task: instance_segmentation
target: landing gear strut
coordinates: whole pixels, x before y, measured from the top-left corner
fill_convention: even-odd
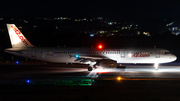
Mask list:
[[[157,71],[158,69],[159,63],[155,63],[154,66]]]

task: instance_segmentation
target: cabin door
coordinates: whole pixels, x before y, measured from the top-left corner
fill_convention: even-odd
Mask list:
[[[160,58],[160,50],[157,50],[156,48],[155,53],[155,58]]]
[[[120,58],[125,58],[125,50],[121,50],[120,52],[121,52],[120,56],[122,57]]]

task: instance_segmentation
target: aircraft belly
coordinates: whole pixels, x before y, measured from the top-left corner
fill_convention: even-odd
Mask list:
[[[143,57],[132,58],[126,57],[128,58],[122,58],[118,59],[118,61],[116,62],[121,63],[153,63],[158,60],[155,59],[152,60],[152,58],[146,58],[148,57],[141,58]]]

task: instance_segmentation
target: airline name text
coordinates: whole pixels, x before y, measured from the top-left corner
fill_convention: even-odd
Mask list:
[[[132,54],[132,57],[150,57],[150,54]]]
[[[23,43],[25,46],[28,46],[28,44],[25,40],[23,36],[22,36],[20,31],[14,26],[12,25],[11,27],[15,32],[19,38]]]

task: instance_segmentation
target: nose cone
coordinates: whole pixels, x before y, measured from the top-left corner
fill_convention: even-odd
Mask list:
[[[170,57],[171,61],[174,61],[178,58],[174,55],[172,53]]]

